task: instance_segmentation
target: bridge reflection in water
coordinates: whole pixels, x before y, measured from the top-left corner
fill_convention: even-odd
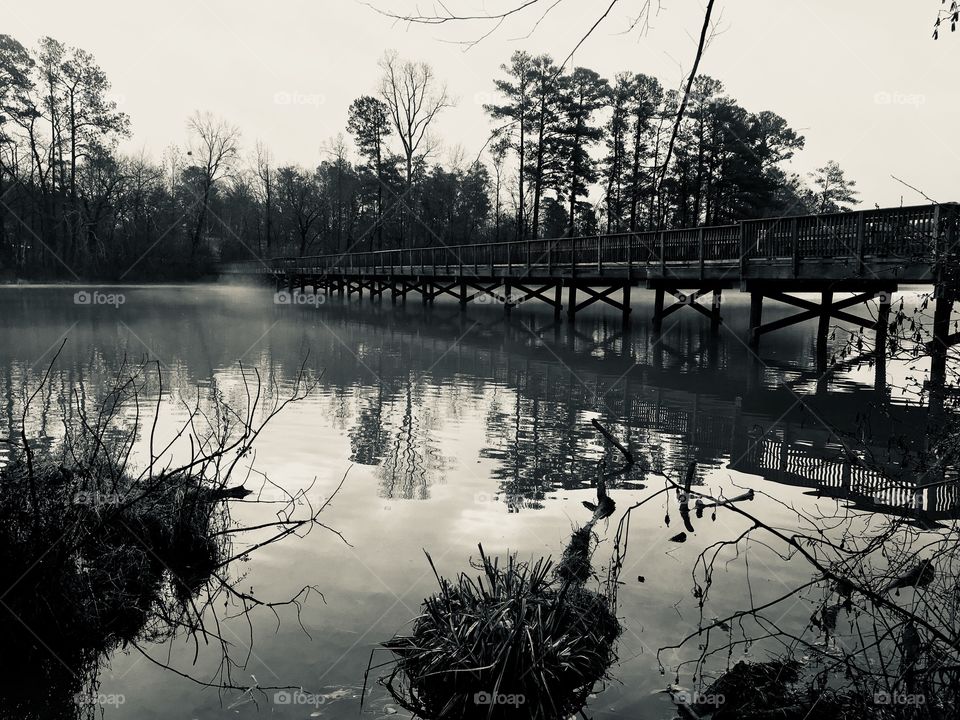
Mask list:
[[[433,485],[468,470],[461,459],[450,458],[444,435],[482,418],[483,436],[476,439],[485,477],[493,477],[499,498],[520,512],[534,509],[554,494],[590,485],[604,451],[588,421],[595,416],[612,426],[649,465],[640,462],[623,482],[651,483],[650,466],[679,474],[691,460],[699,463],[701,480],[712,470],[727,469],[764,477],[772,494],[778,482],[841,498],[859,508],[915,517],[920,523],[958,516],[955,470],[929,466],[928,429],[944,425],[913,398],[901,398],[886,383],[900,384],[906,369],[897,362],[876,363],[872,354],[846,361],[825,376],[817,372],[817,324],[795,325],[774,334],[758,359],[742,339],[750,302],[728,303],[726,326],[718,334],[692,314],[678,314],[661,333],[640,322],[624,330],[619,317],[586,312],[575,325],[554,320],[552,314],[522,305],[508,318],[495,307],[462,314],[455,303],[428,306],[337,300],[309,306],[277,305],[265,288],[128,289],[125,306],[90,310],[70,303],[71,288],[38,288],[0,294],[7,336],[19,338],[0,351],[0,372],[10,400],[25,377],[40,371],[67,327],[72,335],[60,358],[63,390],[71,396],[81,382],[90,397],[106,390],[124,358],[135,359],[154,347],[171,375],[165,386],[214,393],[229,388],[238,357],[256,365],[265,383],[290,384],[310,350],[310,361],[324,371],[313,423],[330,424],[332,432],[310,426],[313,438],[346,439],[351,461],[372,467],[383,498],[429,499]],[[3,435],[16,438],[19,415],[8,401]],[[340,468],[337,447],[316,450]]]
[[[809,488],[810,494],[841,499],[858,509],[912,517],[921,525],[960,515],[960,500],[953,468],[945,471],[928,466],[928,407],[892,397],[885,383],[887,368],[872,366],[872,358],[855,358],[839,364],[832,378],[804,368],[815,364],[816,342],[800,330],[791,337],[799,360],[789,364],[757,359],[740,341],[690,323],[664,335],[641,326],[625,332],[618,322],[596,317],[573,328],[535,316],[507,321],[495,315],[467,320],[454,309],[410,313],[392,308],[380,313],[367,306],[331,305],[323,309],[325,323],[358,323],[369,340],[408,357],[437,358],[430,368],[430,382],[438,384],[466,377],[490,381],[496,390],[486,418],[487,434],[483,456],[494,461],[500,497],[515,510],[536,508],[557,490],[582,488],[594,475],[603,450],[596,445],[588,420],[596,416],[608,423],[650,464],[641,463],[624,481],[644,483],[651,465],[678,474],[691,460],[698,463],[701,481],[708,471],[721,468],[760,476],[771,482]],[[381,380],[365,397],[367,422],[360,421],[351,432],[355,461],[381,466],[381,492],[388,497],[427,497],[430,474],[439,474],[443,461],[430,451],[429,426],[419,439],[411,434],[416,393],[410,393],[405,365],[385,364],[375,368]],[[391,391],[405,410],[393,441],[370,437],[383,434],[384,403],[391,404]]]

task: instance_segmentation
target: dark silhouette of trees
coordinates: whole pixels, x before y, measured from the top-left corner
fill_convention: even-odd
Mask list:
[[[505,99],[504,104],[488,104],[484,108],[499,125],[494,131],[494,137],[508,137],[518,160],[519,169],[518,178],[518,195],[516,225],[517,229],[516,239],[523,240],[526,234],[525,205],[526,201],[524,175],[532,103],[533,71],[533,61],[530,55],[522,51],[517,51],[511,56],[510,63],[501,66],[501,70],[508,75],[508,79],[498,79],[494,81],[496,89]]]
[[[814,211],[822,213],[835,212],[848,209],[846,206],[856,203],[857,194],[855,181],[847,179],[839,164],[834,161],[829,161],[826,165],[816,170],[811,176],[812,181],[811,198]]]
[[[213,117],[210,113],[196,112],[188,122],[188,128],[192,136],[192,147],[189,153],[194,159],[195,164],[191,166],[197,185],[198,210],[190,244],[190,258],[194,258],[204,234],[210,211],[211,198],[215,190],[215,186],[231,168],[238,158],[240,133],[239,129]]]
[[[432,68],[388,53],[381,62],[382,80],[350,105],[346,127],[354,142],[339,135],[326,144],[326,157],[312,168],[294,164],[278,168],[265,144],[258,142],[248,163],[241,162],[240,129],[207,113],[196,112],[188,121],[186,143],[168,146],[159,165],[146,156],[128,157],[117,150],[118,141],[129,133],[129,121],[109,98],[110,83],[89,53],[45,37],[32,52],[7,35],[0,35],[0,270],[8,277],[167,279],[198,277],[213,270],[217,262],[291,255],[351,252],[443,243],[448,245],[727,223],[749,218],[845,209],[857,202],[853,184],[834,163],[803,179],[788,168],[793,157],[805,139],[774,111],[751,112],[728,95],[719,81],[701,74],[692,80],[687,91],[666,90],[656,78],[633,71],[619,72],[610,83],[588,68],[569,69],[549,56],[515,52],[492,84],[497,97],[484,106],[493,130],[476,158],[439,160],[436,120],[452,100]]]
[[[362,96],[354,101],[350,107],[347,129],[355,138],[359,152],[367,161],[374,174],[376,182],[376,196],[377,238],[379,247],[383,248],[383,168],[386,154],[385,141],[392,133],[388,106],[382,101],[370,96]],[[371,236],[370,249],[373,249],[373,237]]]

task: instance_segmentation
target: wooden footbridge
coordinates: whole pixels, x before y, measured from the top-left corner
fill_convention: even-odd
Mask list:
[[[889,315],[889,297],[901,285],[928,285],[937,289],[933,355],[937,361],[960,336],[949,334],[950,313],[957,286],[959,204],[954,203],[751,220],[723,226],[460,245],[438,242],[433,246],[269,259],[223,266],[223,273],[274,277],[280,289],[333,293],[381,298],[389,290],[392,302],[405,301],[409,293],[418,293],[425,304],[445,295],[454,297],[464,309],[470,302],[501,302],[507,314],[520,303],[538,299],[573,322],[580,311],[600,301],[622,312],[624,325],[630,322],[632,287],[655,289],[652,325],[659,329],[665,318],[686,307],[701,314],[717,329],[723,321],[721,299],[723,290],[735,289],[752,295],[748,341],[755,346],[764,334],[807,320],[818,319],[820,344],[824,353],[830,320],[842,320],[875,330],[882,348]],[[798,308],[797,314],[763,323],[764,298]],[[879,297],[878,317],[864,320],[846,310]],[[819,301],[798,297],[795,293],[818,293]]]

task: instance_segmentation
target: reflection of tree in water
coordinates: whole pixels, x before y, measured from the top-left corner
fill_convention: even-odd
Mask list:
[[[351,450],[350,461],[364,465],[378,465],[387,453],[389,446],[389,435],[384,423],[383,411],[384,407],[384,396],[382,383],[378,383],[373,396],[361,401],[362,407],[357,415],[355,424],[349,431]]]
[[[387,456],[381,465],[379,475],[381,497],[395,499],[428,499],[429,487],[444,470],[446,464],[431,436],[436,426],[436,413],[423,403],[422,391],[417,393],[415,406],[414,387],[409,377],[398,401],[400,408],[400,416],[393,442],[388,448]]]
[[[413,377],[396,378],[392,387],[381,380],[375,386],[361,389],[353,407],[345,406],[345,415],[354,417],[354,425],[349,429],[351,461],[370,466],[377,466],[381,497],[389,499],[428,499],[430,487],[445,469],[446,462],[440,453],[433,435],[437,424],[438,410],[425,402],[423,388],[414,384]],[[440,396],[434,399],[434,405],[441,400]]]
[[[604,408],[595,395],[588,393],[573,380],[562,392],[552,394],[564,398],[560,400],[546,398],[541,375],[528,375],[524,378],[518,374],[516,386],[507,398],[496,390],[486,417],[488,447],[481,450],[481,456],[499,461],[492,473],[512,512],[522,508],[539,509],[547,493],[560,489],[584,489],[595,481],[598,461],[617,462],[611,450],[596,443],[596,434],[589,423],[589,415],[602,413]],[[645,476],[644,466],[637,466],[617,480],[617,484],[641,482]],[[623,432],[628,446],[636,446],[638,439],[627,424]]]

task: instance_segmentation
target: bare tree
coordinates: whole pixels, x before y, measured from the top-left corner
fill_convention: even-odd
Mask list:
[[[439,84],[431,67],[426,63],[401,60],[397,52],[392,50],[385,53],[379,64],[383,74],[380,90],[381,96],[386,104],[402,146],[405,163],[406,192],[412,188],[414,159],[423,156],[423,146],[430,125],[440,112],[453,104],[445,84]],[[403,233],[401,220],[401,242]]]
[[[267,254],[271,252],[272,240],[272,225],[273,205],[274,183],[272,163],[272,158],[270,152],[262,142],[257,141],[255,153],[256,174],[260,182],[259,195],[263,205],[265,246]]]
[[[217,119],[210,113],[196,111],[188,122],[188,129],[192,135],[189,154],[193,157],[198,174],[200,207],[191,240],[190,258],[195,257],[208,216],[211,196],[215,183],[227,173],[238,157],[240,132],[238,128],[221,119]]]

